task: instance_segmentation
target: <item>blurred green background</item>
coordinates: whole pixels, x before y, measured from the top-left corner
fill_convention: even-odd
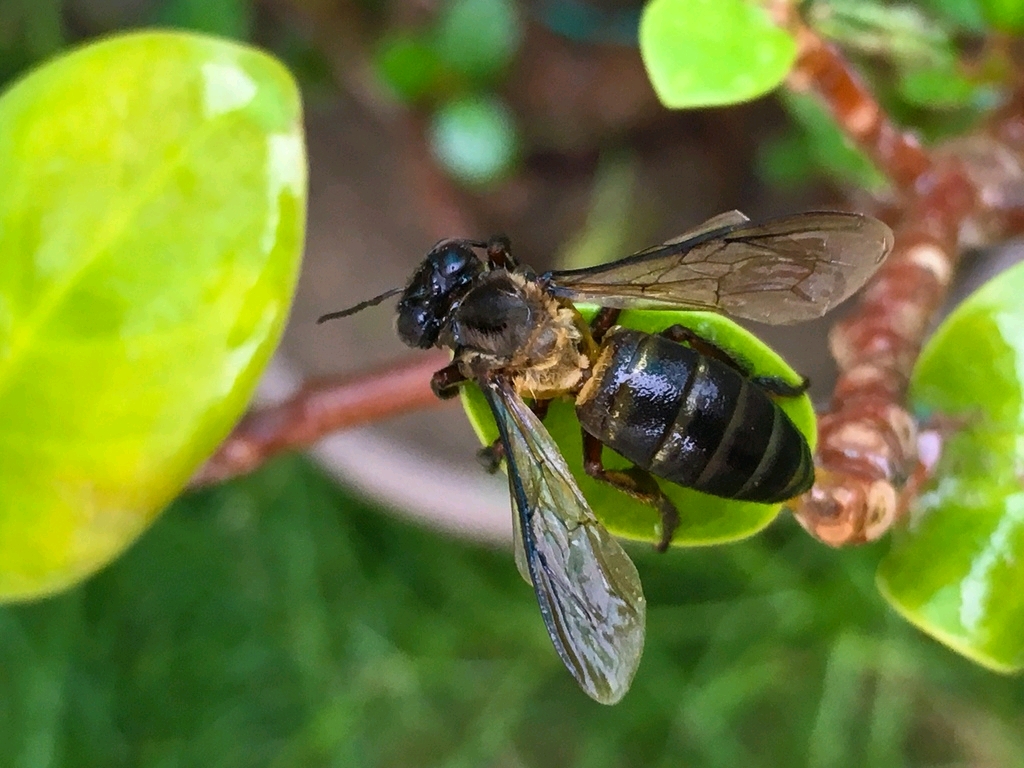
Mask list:
[[[595,704],[579,691],[552,649],[531,590],[519,577],[508,551],[472,545],[405,523],[337,486],[304,458],[286,458],[245,479],[182,497],[124,557],[74,591],[37,603],[0,608],[0,768],[68,766],[432,766],[509,768],[735,766],[953,766],[996,768],[1024,765],[1024,682],[982,670],[909,627],[882,602],[873,575],[887,544],[836,552],[812,541],[787,516],[747,543],[659,555],[631,546],[649,601],[647,648],[631,693],[614,709]],[[838,190],[811,173],[823,165],[848,183],[878,184],[861,157],[841,153],[839,136],[807,105],[789,105],[799,129],[786,128],[777,103],[669,122],[617,57],[638,58],[629,48],[610,48],[634,39],[640,5],[627,2],[513,4],[491,0],[434,3],[319,0],[250,3],[245,0],[98,1],[0,0],[0,82],[69,45],[113,30],[160,23],[254,41],[280,56],[300,77],[308,104],[331,103],[339,88],[380,107],[359,88],[367,76],[425,125],[424,136],[440,169],[474,192],[469,205],[483,221],[527,220],[532,208],[508,204],[547,184],[549,195],[566,196],[550,179],[588,180],[577,204],[577,250],[621,250],[622,228],[638,225],[628,206],[601,203],[637,186],[629,169],[646,162],[642,148],[667,139],[706,143],[719,176],[688,194],[706,204],[734,195],[764,210],[835,198]],[[560,113],[532,97],[544,76],[520,73],[511,87],[508,72],[545,59],[558,71],[607,83]],[[903,105],[903,112],[937,135],[941,126],[960,126],[987,103],[981,85],[951,106]],[[545,221],[522,234],[528,244],[548,242],[560,222]],[[573,40],[573,56],[563,56],[554,40]],[[959,13],[972,3],[935,1]],[[750,127],[773,126],[750,139]]]
[[[630,693],[617,707],[603,707],[583,696],[552,650],[530,589],[520,578],[509,554],[473,547],[397,521],[341,491],[301,458],[276,461],[253,477],[182,498],[120,561],[69,594],[0,612],[0,765],[21,768],[49,766],[365,766],[525,767],[702,766],[1014,766],[1024,764],[1024,683],[984,671],[920,635],[884,606],[872,583],[881,546],[835,553],[814,542],[787,518],[748,543],[656,555],[644,547],[632,547],[650,604],[646,653]]]

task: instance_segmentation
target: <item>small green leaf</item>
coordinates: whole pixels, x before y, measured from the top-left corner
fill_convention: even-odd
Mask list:
[[[511,61],[519,45],[521,34],[519,15],[515,4],[510,0],[451,0],[443,6],[438,22],[434,47],[438,55],[455,71],[477,81],[485,80],[501,72]]]
[[[374,60],[378,75],[395,93],[401,100],[413,102],[427,95],[435,88],[443,73],[443,67],[435,49],[420,36],[402,33],[384,38],[380,41]]]
[[[1024,30],[1024,4],[1019,0],[980,0],[982,11],[986,19],[993,27],[1002,32],[1011,33],[1018,33]]]
[[[934,484],[919,498],[904,529],[894,533],[892,549],[879,568],[878,583],[885,597],[910,621],[964,655],[994,670],[1009,671],[1024,668],[1024,393],[1024,312],[1020,298],[1024,291],[1024,264],[997,276],[962,304],[941,326],[925,348],[913,374],[911,401],[923,414],[942,417],[947,433]]]
[[[642,13],[639,36],[641,53],[654,89],[663,104],[671,108],[689,108],[731,104],[750,100],[765,94],[780,85],[795,61],[796,45],[792,35],[773,24],[765,8],[748,0],[651,0]]]
[[[66,45],[64,10],[63,0],[34,0],[30,2],[10,2],[0,0],[0,88],[6,85],[8,80],[42,59],[54,55]]]
[[[941,66],[912,68],[900,73],[898,81],[898,89],[901,96],[911,105],[934,109],[951,109],[968,107],[975,103],[978,86],[958,71],[953,62],[944,62]]]
[[[955,25],[958,29],[975,34],[982,34],[986,32],[987,26],[982,5],[987,0],[921,0],[921,5],[927,8],[946,22]]]
[[[919,8],[904,4],[890,4],[869,0],[830,0],[826,2],[809,4],[806,21],[819,33],[839,43],[845,51],[856,51],[867,55],[884,57],[888,63],[900,67],[935,63],[941,59],[954,56],[955,51],[945,26]]]
[[[783,188],[797,187],[807,182],[814,174],[822,171],[812,152],[809,139],[803,132],[790,131],[782,135],[770,139],[766,139],[758,146],[756,160],[758,173],[768,185]]]
[[[459,99],[445,104],[433,116],[428,133],[431,150],[438,161],[453,177],[466,184],[479,185],[497,180],[510,170],[518,154],[518,139],[513,116],[503,102],[494,98],[479,96]]]
[[[654,509],[585,474],[582,465],[582,445],[580,429],[573,405],[570,401],[552,402],[544,423],[558,445],[581,489],[599,519],[615,536],[656,543],[660,538],[660,518]],[[776,517],[782,506],[732,501],[658,481],[680,511],[681,520],[672,543],[676,545],[708,545],[737,540],[752,535],[765,527]],[[780,377],[792,384],[798,384],[802,379],[772,350],[747,331],[723,316],[709,312],[624,311],[619,320],[621,325],[655,334],[674,324],[683,324],[747,364],[756,375]],[[483,445],[490,445],[499,436],[483,394],[474,386],[463,387],[463,405]],[[809,398],[805,395],[778,401],[813,447],[816,440],[816,421]],[[606,467],[617,468],[627,467],[629,463],[608,449],[605,453]],[[591,318],[596,310],[593,306],[578,305],[584,317]]]
[[[806,95],[794,93],[783,93],[782,101],[790,115],[802,131],[798,138],[804,146],[802,156],[796,153],[793,146],[785,147],[790,156],[781,159],[785,161],[810,160],[822,170],[842,182],[877,192],[887,189],[888,181],[865,154],[851,144],[832,118],[818,101]],[[772,171],[771,163],[781,158],[772,158],[773,145],[769,143],[762,152],[761,158],[763,170]]]
[[[0,432],[0,600],[39,596],[68,586],[108,562],[142,532],[228,432],[245,407],[282,331],[297,276],[304,228],[306,170],[299,95],[291,76],[278,62],[257,50],[191,34],[143,33],[116,37],[81,48],[30,73],[0,99]]]

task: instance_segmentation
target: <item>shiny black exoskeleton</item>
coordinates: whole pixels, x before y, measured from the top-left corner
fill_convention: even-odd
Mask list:
[[[397,306],[397,332],[403,343],[415,348],[430,348],[436,344],[441,330],[451,314],[454,303],[467,292],[486,267],[464,240],[447,240],[439,243],[433,248],[412,276]]]
[[[721,497],[765,503],[781,502],[807,490],[814,481],[813,459],[806,440],[783,410],[759,384],[730,365],[666,338],[615,327],[606,335],[593,377],[577,401],[576,413],[585,431],[641,468],[677,484]]]

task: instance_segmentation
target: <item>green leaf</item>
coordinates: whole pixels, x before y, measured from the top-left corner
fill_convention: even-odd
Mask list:
[[[522,35],[519,17],[515,4],[510,0],[450,0],[442,8],[435,34],[434,48],[438,56],[454,70],[476,81],[486,80],[501,72],[512,61]]]
[[[954,25],[960,30],[976,34],[984,34],[987,27],[983,7],[986,0],[922,0],[921,5],[928,8],[931,12],[939,16],[941,20]]]
[[[0,87],[5,86],[8,80],[38,61],[55,54],[65,45],[64,0],[38,0],[15,2],[0,0]]]
[[[299,264],[304,226],[306,172],[299,95],[290,74],[272,58],[252,49],[196,35],[153,32],[116,37],[77,50],[29,74],[0,99],[0,454],[0,599],[26,598],[64,588],[105,564],[142,532],[228,432],[245,407],[286,320]]]
[[[796,139],[804,146],[798,149],[793,144],[781,146],[781,157],[777,145],[769,143],[761,151],[761,168],[770,178],[780,180],[794,177],[800,170],[800,162],[812,163],[841,182],[879,193],[886,189],[888,181],[865,154],[851,144],[821,104],[812,97],[794,93],[784,93],[781,100],[802,132]]]
[[[758,173],[768,185],[786,189],[796,187],[806,183],[814,174],[823,172],[812,152],[808,137],[804,132],[790,131],[782,135],[764,141],[758,146],[756,160]]]
[[[987,21],[997,30],[1008,33],[1018,33],[1024,30],[1024,4],[1019,0],[980,0],[981,9]]]
[[[978,86],[958,70],[955,62],[947,61],[938,66],[909,68],[899,74],[898,89],[901,96],[911,105],[934,109],[952,109],[968,107],[977,101]]]
[[[518,153],[518,138],[513,116],[502,101],[492,97],[477,96],[459,99],[446,103],[433,115],[428,132],[430,148],[438,162],[455,178],[468,185],[481,185],[500,179],[512,168]]]
[[[642,13],[639,35],[641,53],[654,89],[662,103],[669,108],[690,108],[731,104],[747,101],[765,94],[781,84],[796,59],[796,44],[790,33],[774,25],[765,9],[747,0],[651,0]]]
[[[395,93],[402,101],[413,102],[422,98],[435,89],[443,75],[443,67],[434,47],[420,36],[402,33],[382,38],[379,44],[374,58],[374,62],[378,75]]]
[[[660,538],[660,518],[654,509],[589,476],[583,471],[581,435],[573,404],[567,401],[552,402],[544,423],[558,445],[581,489],[599,519],[615,536],[657,543]],[[687,489],[665,481],[658,482],[680,510],[681,520],[673,541],[675,545],[708,545],[732,541],[752,535],[765,527],[776,517],[782,506],[732,501]],[[747,364],[755,375],[780,377],[790,383],[798,384],[802,379],[772,350],[747,331],[723,316],[708,312],[684,311],[624,311],[618,320],[621,325],[655,334],[674,324],[683,324]],[[474,386],[463,387],[463,405],[482,443],[489,446],[499,436],[483,394]],[[816,421],[809,397],[803,396],[778,401],[813,447],[816,440]],[[605,452],[606,466],[616,468],[628,467],[628,462],[609,450]],[[597,309],[591,306],[577,305],[584,317],[591,318]]]
[[[1021,482],[1024,459],[1024,312],[1020,298],[1024,291],[1024,264],[997,276],[962,304],[940,327],[923,352],[913,374],[911,398],[916,409],[942,418],[947,433],[934,484],[920,497],[910,513],[908,524],[894,534],[892,548],[880,567],[877,581],[885,597],[910,621],[964,655],[994,670],[1009,671],[1024,668],[1024,487]]]
[[[809,4],[806,21],[817,32],[839,43],[846,52],[853,51],[872,56],[885,58],[887,62],[899,68],[914,65],[934,64],[946,58],[952,58],[956,53],[945,26],[918,7],[904,4],[887,4],[873,0],[830,0],[826,2]]]

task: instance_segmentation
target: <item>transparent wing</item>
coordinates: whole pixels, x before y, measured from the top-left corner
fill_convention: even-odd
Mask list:
[[[530,567],[524,542],[521,517],[517,512],[513,516],[513,547],[515,563],[520,574],[525,581],[532,586],[533,580],[530,571]]]
[[[701,235],[718,230],[723,230],[747,224],[751,221],[747,216],[738,210],[734,209],[715,216],[667,241],[662,245],[669,245],[694,239]],[[660,249],[663,246],[654,246],[638,253],[644,253]]]
[[[575,301],[593,302],[606,307],[704,309],[724,312],[732,316],[772,324],[789,324],[820,317],[859,289],[876,270],[893,247],[893,234],[887,225],[874,218],[858,214],[835,212],[804,213],[754,224],[736,210],[714,218],[679,237],[616,262],[587,269],[549,272],[545,277],[555,295]]]
[[[645,626],[645,601],[636,568],[618,543],[594,517],[553,441],[540,421],[506,381],[498,379],[482,385],[497,422],[505,449],[510,488],[515,507],[522,554],[517,553],[517,561],[526,565],[548,632],[560,657],[586,693],[599,702],[613,705],[627,692],[642,655]]]

